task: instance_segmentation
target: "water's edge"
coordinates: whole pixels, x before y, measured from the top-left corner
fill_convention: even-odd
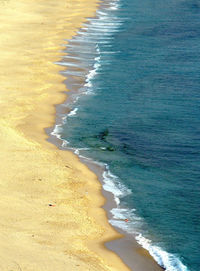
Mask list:
[[[104,188],[105,182],[104,173],[109,173],[109,171],[104,164],[100,164],[90,159],[83,156],[79,155],[79,151],[66,146],[66,142],[63,142],[57,130],[62,126],[63,122],[67,117],[75,114],[77,109],[72,109],[73,105],[78,98],[78,94],[79,95],[87,94],[86,91],[80,92],[79,89],[83,88],[89,84],[89,80],[91,75],[95,74],[96,64],[94,64],[94,68],[87,70],[86,68],[85,72],[80,68],[81,72],[81,76],[85,79],[81,81],[81,84],[86,84],[75,88],[73,86],[73,73],[71,77],[68,73],[67,79],[65,82],[69,91],[70,92],[66,92],[67,96],[66,101],[62,104],[56,106],[56,117],[55,126],[50,128],[46,128],[45,130],[49,137],[47,140],[55,145],[60,149],[64,151],[65,150],[71,151],[78,156],[80,161],[85,164],[88,168],[94,172],[97,176],[102,185],[102,193],[106,200],[106,203],[103,207],[107,214],[108,220],[112,220],[114,216],[111,212],[112,208],[117,208],[117,205],[115,197],[113,193],[105,190]],[[150,271],[157,270],[163,270],[157,263],[149,253],[149,252],[140,246],[134,237],[136,236],[129,234],[121,228],[112,225],[116,230],[124,236],[123,238],[111,241],[104,244],[107,248],[115,252],[124,262],[128,266],[134,271],[141,270],[146,270]],[[101,7],[111,1],[102,0],[99,6],[99,12],[101,12]],[[74,66],[74,62],[69,59],[66,66]],[[65,62],[61,62],[55,63],[59,65],[65,66]],[[75,74],[80,71],[76,67],[74,74]],[[67,51],[65,51],[65,55],[68,59]],[[88,17],[87,22],[90,25],[90,21]],[[79,30],[76,35],[79,36]]]
[[[121,259],[131,270],[135,271],[139,270],[155,271],[159,271],[164,270],[153,258],[148,251],[138,244],[136,240],[133,235],[129,234],[122,229],[116,226],[111,225],[115,230],[123,236],[122,238],[110,241],[105,243],[105,247],[114,252],[118,255]],[[47,141],[57,146],[61,150],[66,151],[70,151],[77,155],[80,161],[87,166],[90,170],[94,172],[98,179],[101,184],[102,189],[101,191],[103,195],[107,202],[102,207],[106,212],[107,217],[108,221],[114,218],[111,212],[112,209],[117,207],[117,205],[112,192],[106,191],[103,187],[105,183],[102,177],[104,171],[102,167],[95,162],[85,157],[79,155],[74,151],[70,148],[67,149],[62,147],[63,141],[53,134],[54,128],[46,128],[45,130],[49,137]],[[62,112],[63,108],[63,104],[59,105],[56,105],[56,125],[60,125],[62,118],[57,112]],[[66,96],[70,98],[70,92],[68,92]]]

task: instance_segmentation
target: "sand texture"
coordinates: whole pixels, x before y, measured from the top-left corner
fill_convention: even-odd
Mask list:
[[[0,271],[32,271],[115,270],[128,270],[117,255],[104,248],[103,242],[117,237],[118,235],[109,225],[106,218],[105,211],[100,207],[104,204],[104,199],[101,194],[101,186],[96,177],[85,165],[81,164],[76,156],[69,152],[58,150],[56,146],[46,141],[47,137],[44,128],[53,126],[55,119],[55,109],[54,105],[63,102],[66,98],[64,93],[66,86],[61,82],[65,79],[58,73],[62,68],[53,63],[61,59],[64,40],[72,37],[86,17],[93,16],[98,4],[93,0],[0,0],[0,149]]]

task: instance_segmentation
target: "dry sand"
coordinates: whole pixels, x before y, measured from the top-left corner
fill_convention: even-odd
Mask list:
[[[79,27],[86,17],[93,16],[98,3],[92,0],[0,0],[0,121],[0,231],[0,271],[34,271],[113,270],[127,271],[128,269],[116,254],[104,248],[103,242],[120,236],[109,225],[106,218],[105,212],[101,207],[105,201],[100,192],[101,186],[96,176],[71,153],[58,150],[55,146],[47,142],[44,128],[52,126],[55,120],[55,105],[65,101],[63,78],[59,73],[60,67],[55,65],[53,61],[58,61],[62,56],[61,52],[63,40],[71,38]]]

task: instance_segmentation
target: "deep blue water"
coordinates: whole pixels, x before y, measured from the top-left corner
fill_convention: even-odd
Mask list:
[[[110,167],[105,180],[115,182],[116,188],[112,190],[120,200],[118,210],[112,210],[115,216],[111,223],[119,226],[130,232],[136,233],[141,244],[151,251],[156,260],[171,271],[186,270],[196,271],[200,270],[200,125],[200,2],[196,0],[156,0],[123,0],[105,2],[96,18],[91,20],[71,43],[74,46],[66,48],[69,58],[66,62],[72,59],[74,64],[71,86],[78,85],[79,79],[86,77],[86,84],[82,91],[90,95],[81,95],[78,101],[71,106],[72,109],[77,108],[76,114],[72,114],[66,120],[61,133],[61,137],[69,142],[69,146],[76,148],[89,148],[79,152],[83,155],[104,163]],[[129,224],[118,220],[127,217],[131,220]],[[65,72],[68,79],[72,74],[70,68]],[[117,189],[122,191],[121,195]]]

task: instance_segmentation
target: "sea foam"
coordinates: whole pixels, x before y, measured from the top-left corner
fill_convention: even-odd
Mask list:
[[[175,255],[167,252],[160,247],[152,244],[152,241],[139,234],[136,238],[137,242],[144,248],[149,251],[149,252],[153,258],[157,261],[159,265],[163,267],[166,271],[189,271],[187,267],[182,263],[178,257],[178,256]]]
[[[113,39],[112,35],[117,32],[123,23],[123,22],[112,13],[120,8],[120,0],[114,0],[116,1],[111,1],[103,8],[96,13],[97,18],[92,19],[88,19],[88,22],[83,24],[83,27],[77,32],[77,36],[70,40],[67,49],[68,54],[64,57],[62,62],[57,62],[58,65],[66,66],[68,70],[61,72],[67,76],[82,77],[85,81],[83,91],[76,95],[73,102],[74,106],[65,118],[75,116],[78,112],[78,108],[75,103],[79,100],[79,95],[85,94],[88,95],[94,93],[93,85],[93,81],[100,71],[101,67],[102,56],[107,54],[111,55],[119,53],[119,51],[101,51],[100,47],[103,43],[109,47]],[[81,158],[91,163],[96,163],[104,169],[102,175],[103,185],[103,189],[113,194],[116,204],[116,208],[111,209],[112,217],[109,221],[113,226],[118,227],[135,236],[138,243],[147,250],[160,265],[168,271],[188,271],[187,267],[182,263],[178,256],[168,253],[159,245],[154,244],[150,239],[144,237],[141,232],[141,226],[144,222],[142,218],[137,215],[135,209],[129,209],[121,206],[121,199],[132,193],[132,191],[122,184],[119,178],[110,171],[109,166],[103,163],[95,161],[87,157],[82,154],[83,151],[89,151],[89,148],[72,148],[69,141],[63,140],[62,146],[72,151]],[[84,67],[81,63],[86,61],[90,65],[89,71],[85,74],[79,71],[70,70],[71,68]],[[57,124],[51,134],[60,139],[63,131],[61,124]],[[75,60],[78,62],[73,63],[64,59]],[[125,223],[127,218],[130,223]]]

